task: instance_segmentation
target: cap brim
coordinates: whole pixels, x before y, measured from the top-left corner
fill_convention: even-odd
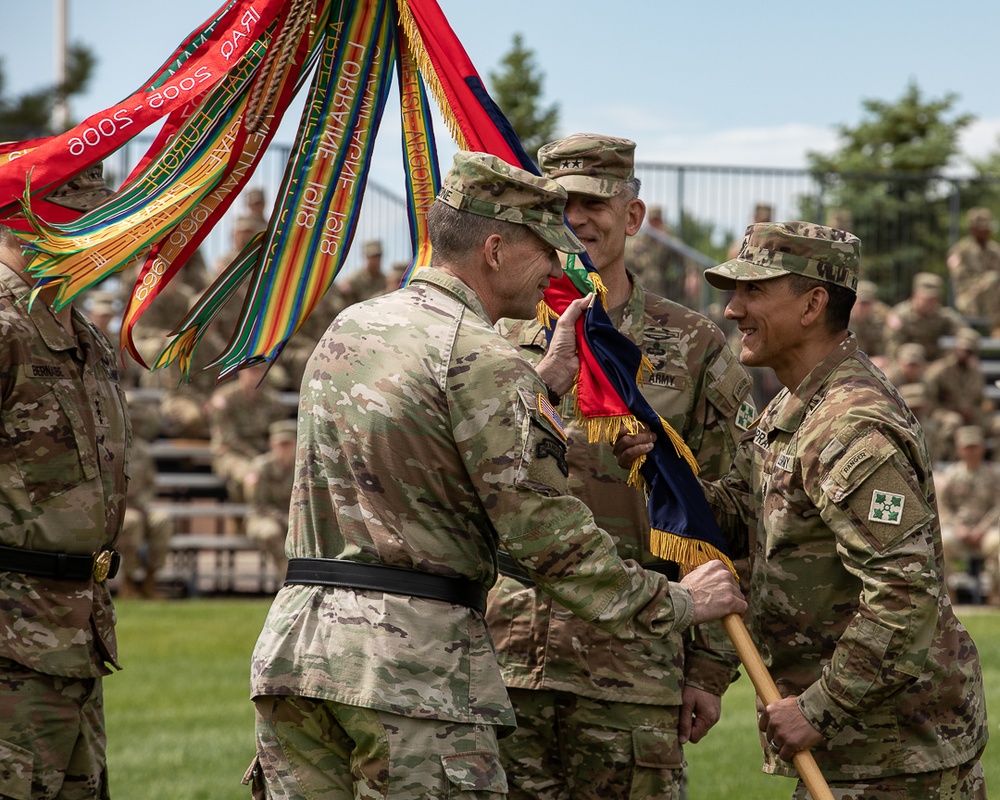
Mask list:
[[[565,225],[557,226],[544,225],[532,223],[525,224],[541,238],[560,252],[577,254],[585,252],[586,248],[578,238]]]
[[[765,267],[737,259],[732,259],[715,267],[705,270],[704,276],[708,283],[715,288],[723,290],[733,290],[738,282],[768,280],[790,274],[787,270],[773,267]]]
[[[625,184],[621,181],[607,181],[595,177],[573,174],[575,175],[562,175],[552,178],[569,193],[573,193],[606,198],[614,197],[622,191]]]

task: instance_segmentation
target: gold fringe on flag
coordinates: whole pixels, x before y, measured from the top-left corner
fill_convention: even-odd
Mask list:
[[[627,480],[627,485],[645,494],[648,490],[648,486],[644,477],[641,472],[641,468],[645,462],[646,458],[644,453],[632,463]]]
[[[698,475],[700,470],[699,466],[690,448],[679,434],[660,416],[660,421],[679,457],[683,458],[689,465],[694,475]]]
[[[734,565],[729,557],[710,544],[698,539],[694,539],[654,528],[650,529],[650,551],[659,558],[677,563],[686,571],[693,569],[712,560],[719,560],[724,563],[734,576],[738,578]]]
[[[536,305],[536,318],[540,325],[547,329],[552,328],[555,323],[558,319],[558,314],[543,300]]]
[[[468,144],[453,111],[444,88],[425,47],[415,20],[406,0],[397,0],[400,24],[407,38],[411,52],[426,85],[437,103],[442,117],[459,149],[468,150]]]
[[[595,293],[605,309],[607,311],[607,300],[608,290],[598,272],[594,271],[586,273]]]
[[[636,380],[637,386],[644,386],[654,370],[654,368],[651,362],[645,354],[642,354],[640,364],[637,371]]]

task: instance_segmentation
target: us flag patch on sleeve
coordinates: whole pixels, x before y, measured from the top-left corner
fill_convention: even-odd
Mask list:
[[[537,409],[541,416],[548,420],[558,432],[564,441],[568,439],[562,419],[556,410],[543,394],[539,393],[537,396]]]

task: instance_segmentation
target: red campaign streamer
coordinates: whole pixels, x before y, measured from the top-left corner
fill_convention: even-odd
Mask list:
[[[140,90],[118,104],[91,116],[67,132],[50,138],[27,154],[0,167],[0,216],[8,216],[24,192],[27,176],[31,173],[31,194],[43,196],[71,176],[77,174],[107,156],[154,122],[182,107],[218,83],[260,37],[281,11],[286,0],[236,0],[213,33],[170,79],[155,91]]]
[[[230,167],[221,183],[196,206],[168,237],[153,248],[140,271],[131,297],[122,317],[121,346],[140,364],[145,365],[135,346],[132,334],[135,324],[151,303],[190,258],[216,224],[222,219],[250,178],[257,164],[277,130],[274,119],[280,119],[294,96],[298,76],[305,64],[309,41],[308,30],[299,42],[294,61],[296,66],[285,80],[274,113],[267,118],[267,122],[259,131],[248,135],[245,128],[241,126],[230,157]],[[179,251],[172,247],[174,253],[167,261],[160,256],[164,247],[175,242],[178,238],[186,240]]]

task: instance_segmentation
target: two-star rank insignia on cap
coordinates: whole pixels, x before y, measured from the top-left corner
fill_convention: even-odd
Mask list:
[[[870,521],[893,525],[899,525],[901,521],[905,498],[901,495],[874,489],[868,519]]]

